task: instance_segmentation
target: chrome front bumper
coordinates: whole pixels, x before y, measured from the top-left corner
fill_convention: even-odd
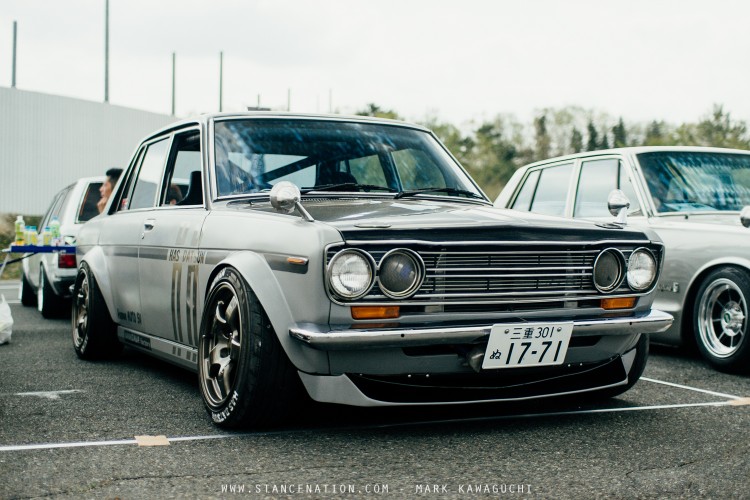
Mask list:
[[[289,333],[291,337],[314,348],[322,350],[341,350],[398,347],[445,344],[469,343],[488,339],[493,325],[458,327],[391,328],[372,329],[320,330],[317,325],[302,325],[290,328]],[[657,310],[651,310],[647,313],[635,316],[573,320],[573,335],[585,336],[598,335],[620,335],[647,334],[663,332],[671,326],[673,318],[670,314]]]

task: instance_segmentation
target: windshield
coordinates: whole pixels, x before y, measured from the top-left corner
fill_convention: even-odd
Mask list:
[[[750,204],[750,155],[704,152],[672,152],[645,153],[637,155],[655,205],[659,213],[706,211],[739,211],[745,206]]]
[[[422,131],[398,126],[330,121],[276,119],[218,120],[215,125],[215,156],[217,187],[219,197],[268,191],[278,181],[291,181],[304,192],[315,191],[398,193],[423,190],[425,195],[485,199],[467,176],[431,135]]]

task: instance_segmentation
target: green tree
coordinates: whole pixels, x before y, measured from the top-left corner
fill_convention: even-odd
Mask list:
[[[622,117],[620,117],[617,124],[613,127],[612,131],[613,141],[613,147],[618,148],[627,146],[627,133]]]
[[[583,151],[583,136],[579,130],[574,127],[571,134],[570,147],[572,153],[578,153]]]
[[[402,119],[398,114],[398,113],[393,110],[384,109],[377,105],[373,103],[368,103],[364,109],[355,112],[356,115],[361,116],[367,116],[400,120]]]
[[[549,158],[550,157],[551,143],[551,138],[547,130],[547,119],[546,114],[542,114],[534,119],[535,140],[534,153],[534,160],[537,161]]]
[[[609,149],[609,143],[608,136],[606,128],[605,128],[602,133],[602,137],[600,142],[599,143],[599,149]]]
[[[698,145],[707,146],[737,148],[747,149],[750,145],[748,138],[747,127],[746,122],[733,120],[729,112],[725,112],[722,105],[715,104],[711,113],[700,121],[695,128],[696,137]]]
[[[594,124],[593,121],[590,120],[587,125],[588,139],[586,149],[588,151],[593,151],[598,149],[599,145],[598,133]]]

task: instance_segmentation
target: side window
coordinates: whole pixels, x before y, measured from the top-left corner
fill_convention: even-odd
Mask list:
[[[615,158],[587,161],[583,162],[580,174],[574,212],[574,217],[611,217],[607,207],[607,199],[610,192],[615,189],[622,189],[631,201],[630,213],[639,209],[638,204],[633,187],[621,162]]]
[[[511,208],[517,210],[526,211],[530,211],[531,202],[537,186],[537,184],[541,170],[535,170],[527,175],[526,179]]]
[[[69,191],[69,188],[67,188],[62,191],[57,193],[54,198],[43,218],[40,224],[39,231],[43,230],[44,227],[49,225],[49,223],[54,215],[59,215],[60,206],[61,206],[66,196]]]
[[[92,182],[87,187],[83,195],[83,198],[78,211],[77,218],[77,223],[82,223],[87,221],[99,214],[99,211],[97,205],[101,197],[100,189],[103,183],[99,182]]]
[[[570,177],[572,172],[572,163],[547,168],[541,171],[537,187],[532,199],[530,209],[533,212],[549,215],[562,216],[564,215]]]
[[[163,191],[159,204],[163,206],[176,205],[203,205],[203,197],[200,140],[200,132],[196,130],[175,136],[169,163],[167,167]]]
[[[416,189],[428,187],[446,187],[446,183],[441,173],[441,169],[434,165],[434,163],[423,151],[414,149],[405,149],[398,151],[394,151],[392,155],[401,183],[403,189]]]
[[[136,179],[128,210],[153,207],[155,203],[158,187],[162,177],[167,152],[168,140],[164,139],[149,146],[146,152]]]

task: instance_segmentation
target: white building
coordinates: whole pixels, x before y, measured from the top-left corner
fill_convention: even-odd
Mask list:
[[[0,213],[20,213],[26,215],[43,215],[55,193],[80,177],[102,175],[110,167],[125,168],[136,146],[145,135],[176,120],[174,117],[97,102],[0,87]]]

